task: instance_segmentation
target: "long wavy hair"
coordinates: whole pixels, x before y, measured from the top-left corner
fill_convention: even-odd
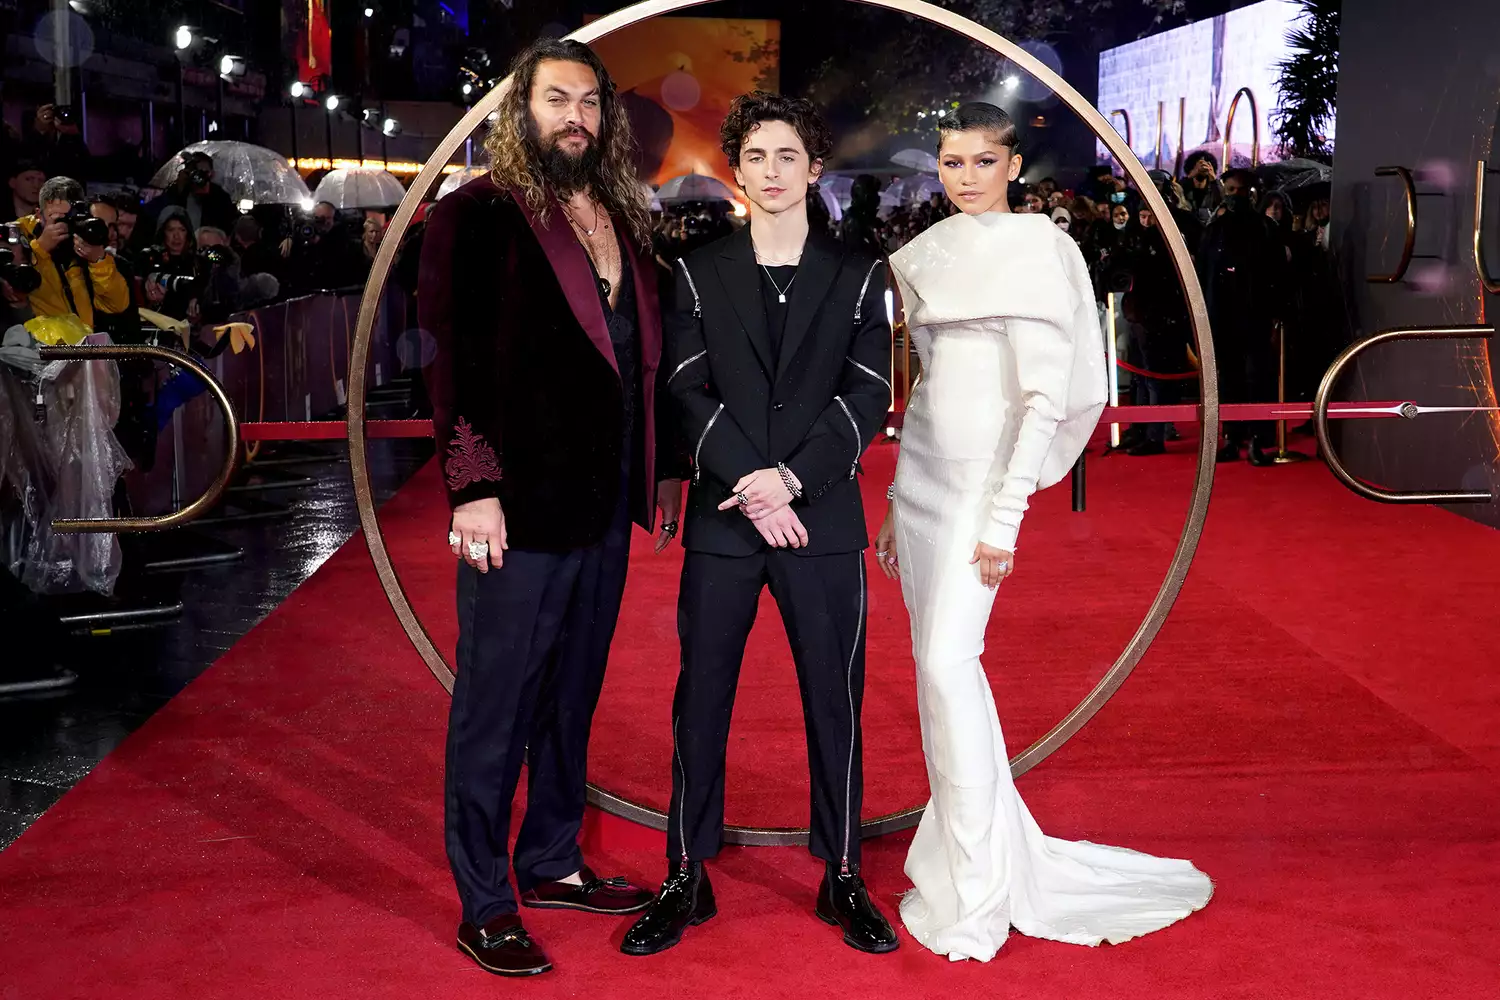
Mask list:
[[[485,138],[484,147],[490,157],[491,175],[496,185],[520,191],[532,213],[548,224],[558,197],[547,181],[536,143],[529,138],[531,118],[529,104],[537,67],[544,61],[555,60],[584,64],[593,71],[599,83],[601,105],[600,158],[590,182],[591,192],[613,216],[622,217],[638,245],[649,246],[652,230],[649,205],[636,169],[637,149],[625,108],[618,95],[614,82],[599,57],[585,44],[570,40],[542,39],[519,54],[511,67],[511,86],[502,99],[497,117]]]

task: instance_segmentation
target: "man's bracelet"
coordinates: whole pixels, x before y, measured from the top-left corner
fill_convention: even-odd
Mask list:
[[[889,501],[894,501],[897,490],[893,481],[888,487],[886,494],[886,499]]]
[[[783,483],[791,495],[795,499],[801,499],[803,495],[803,491],[796,483],[796,481],[790,471],[784,463],[777,463],[777,470]]]

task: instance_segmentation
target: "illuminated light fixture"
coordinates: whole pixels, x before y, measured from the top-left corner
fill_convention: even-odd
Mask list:
[[[373,18],[375,13],[374,8],[370,7],[364,7],[364,16],[367,18]]]
[[[299,99],[307,97],[311,95],[311,88],[306,84],[300,81],[295,81],[290,85],[289,92],[291,97],[295,99]]]
[[[744,218],[747,214],[747,208],[742,202],[734,201],[734,215],[738,218]]]
[[[342,101],[338,95],[329,95],[325,101],[325,107],[330,113],[338,110]]]
[[[241,213],[248,213],[253,209],[254,205],[253,200],[247,198],[245,199],[241,199],[238,203],[238,208]]]
[[[500,111],[492,111],[487,117],[487,121],[492,122],[497,122],[500,118]]]
[[[946,109],[941,109],[937,111],[937,116],[942,119],[947,113]]]
[[[885,435],[889,438],[895,438],[897,431],[894,426],[887,426],[885,429]]]
[[[207,130],[210,133],[216,133],[219,128],[218,121],[210,121]]]
[[[367,108],[362,111],[361,119],[363,124],[371,128],[375,128],[380,117],[379,110],[372,108]]]
[[[180,51],[191,47],[194,40],[194,36],[190,27],[186,25],[182,25],[176,28],[174,36],[175,47]]]
[[[1007,88],[1013,89],[1019,86],[1019,78],[1015,75],[1009,75],[1004,80],[1004,86]]]
[[[315,207],[315,202],[313,198],[309,197],[301,200],[301,208],[307,212],[312,212]]]
[[[227,79],[239,78],[245,75],[247,68],[245,60],[240,57],[232,55],[223,55],[219,63],[219,72],[221,76]]]
[[[924,111],[917,112],[917,118],[922,119],[926,117],[926,112]]]
[[[468,96],[472,94],[474,89],[473,84],[469,82],[465,82],[461,89],[464,96]]]
[[[400,124],[396,119],[387,117],[383,122],[381,130],[384,135],[388,137],[394,136],[400,134],[401,130]]]

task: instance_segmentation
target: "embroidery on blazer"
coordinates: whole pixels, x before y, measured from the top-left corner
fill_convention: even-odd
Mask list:
[[[479,433],[475,432],[466,419],[460,417],[455,426],[453,439],[448,448],[448,457],[444,469],[449,488],[455,491],[482,481],[499,481],[502,477],[501,469],[495,452]]]

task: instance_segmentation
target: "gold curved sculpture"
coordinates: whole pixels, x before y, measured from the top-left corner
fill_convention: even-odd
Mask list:
[[[1233,96],[1226,116],[1221,163],[1221,172],[1230,169],[1231,139],[1237,108],[1241,98],[1248,98],[1250,103],[1252,132],[1251,168],[1258,166],[1260,161],[1260,146],[1261,136],[1257,100],[1249,87],[1242,87]]]
[[[1047,86],[1087,123],[1124,169],[1158,219],[1187,299],[1202,375],[1201,435],[1193,494],[1180,539],[1160,589],[1136,632],[1106,674],[1075,708],[1039,740],[1011,760],[1012,774],[1018,777],[1053,753],[1097,713],[1129,676],[1161,628],[1182,587],[1202,533],[1212,484],[1219,424],[1219,410],[1214,352],[1204,297],[1182,235],[1146,169],[1107,119],[1050,68],[1018,45],[967,18],[922,0],[849,0],[912,16],[949,29],[995,51]],[[374,506],[365,446],[365,371],[377,309],[396,254],[399,238],[452,154],[498,108],[509,77],[475,104],[436,148],[400,204],[375,259],[361,305],[350,370],[348,425],[351,470],[362,527],[379,579],[404,629],[433,675],[451,692],[454,676],[413,611],[389,557]],[[713,0],[647,0],[594,21],[568,37],[587,43],[652,17],[703,5]],[[624,799],[590,784],[590,801],[605,810],[664,831],[667,817],[659,811]],[[725,828],[726,842],[759,845],[806,843],[807,829],[730,827]],[[921,815],[921,805],[861,823],[863,837],[914,826]]]
[[[1124,138],[1127,147],[1133,149],[1133,133],[1131,119],[1128,110],[1122,108],[1110,111],[1110,117],[1111,121],[1110,126],[1113,129],[1112,121],[1115,116],[1119,116],[1123,118],[1125,127],[1125,134]]]
[[[1395,491],[1383,489],[1355,476],[1346,469],[1329,435],[1328,403],[1333,389],[1348,366],[1362,353],[1380,345],[1398,340],[1489,339],[1495,334],[1493,326],[1474,326],[1428,327],[1399,328],[1382,331],[1345,348],[1323,376],[1313,404],[1316,434],[1321,453],[1329,469],[1342,484],[1361,497],[1380,503],[1399,504],[1487,503],[1493,500],[1493,493],[1466,491]],[[1409,419],[1418,416],[1423,409],[1414,403],[1405,403],[1400,414]]]
[[[1417,197],[1413,173],[1404,166],[1382,166],[1375,169],[1376,176],[1397,176],[1403,182],[1406,212],[1404,240],[1401,256],[1395,269],[1389,274],[1366,276],[1370,283],[1397,283],[1403,278],[1413,258],[1417,226]],[[1476,262],[1482,259],[1478,239],[1478,217],[1483,194],[1483,166],[1481,162],[1480,188],[1476,196],[1476,235],[1475,244]],[[1480,273],[1482,279],[1484,274],[1481,262]]]
[[[1482,236],[1485,184],[1487,174],[1491,171],[1482,159],[1477,163],[1476,176],[1476,184],[1473,223],[1473,257],[1478,276],[1482,286],[1489,293],[1500,294],[1500,278],[1492,278],[1488,270],[1483,249]]]
[[[205,366],[185,353],[151,345],[108,345],[43,347],[39,351],[42,360],[106,360],[156,358],[195,373],[205,384],[224,417],[226,436],[226,455],[218,474],[205,492],[175,512],[149,517],[86,519],[58,519],[51,522],[52,530],[62,533],[105,533],[158,531],[173,528],[194,520],[212,508],[224,491],[237,466],[239,447],[239,425],[231,403],[223,387]]]

